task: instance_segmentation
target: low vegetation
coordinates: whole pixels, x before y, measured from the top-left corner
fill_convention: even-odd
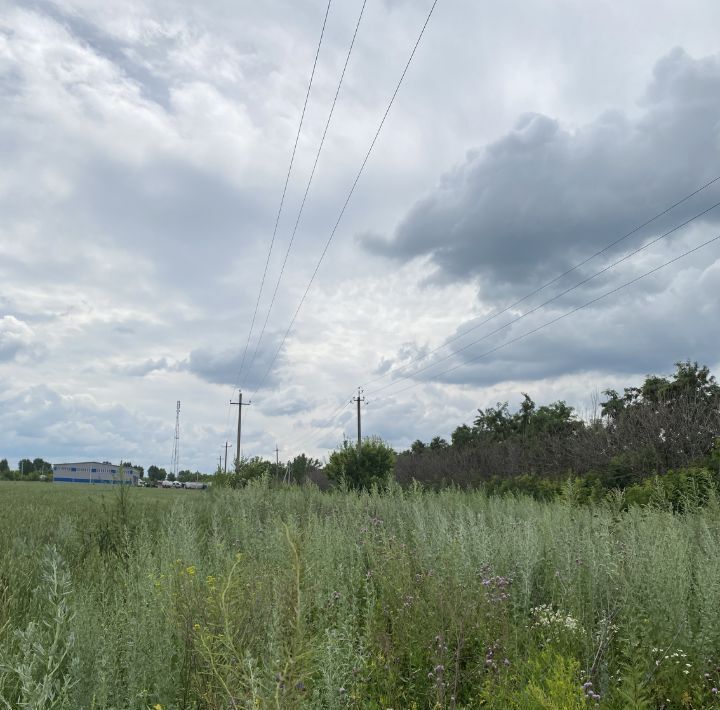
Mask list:
[[[322,494],[314,485],[280,487],[263,478],[241,488],[196,493],[118,487],[111,490],[9,482],[0,484],[0,706],[8,708],[421,708],[719,708],[720,667],[720,505],[711,489],[702,507],[689,499],[679,514],[663,499],[627,509],[619,492],[592,506],[578,506],[570,489],[553,502],[450,488],[436,493],[391,484],[387,492],[340,490]]]

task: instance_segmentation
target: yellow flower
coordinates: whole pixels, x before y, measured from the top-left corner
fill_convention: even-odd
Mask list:
[[[190,566],[186,568],[186,570],[187,574],[191,576],[195,574],[196,572],[196,567],[194,566]]]
[[[163,710],[163,708],[161,704],[158,703],[153,706],[153,710]]]
[[[193,625],[193,629],[196,631],[200,631],[201,627],[200,624],[196,623]]]

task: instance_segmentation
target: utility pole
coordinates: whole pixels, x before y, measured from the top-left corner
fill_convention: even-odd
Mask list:
[[[224,473],[227,473],[227,451],[229,447],[232,447],[232,444],[226,441],[225,445],[224,446],[225,451],[224,462]]]
[[[362,396],[363,392],[362,388],[358,387],[358,396],[351,401],[358,403],[357,404],[357,443],[359,448],[361,444],[361,403],[365,401],[365,397]]]
[[[275,448],[276,458],[276,473],[279,468],[279,449],[276,443],[276,450]]]
[[[171,465],[171,471],[177,480],[179,466],[180,444],[180,416],[181,402],[177,400],[176,409],[176,422],[175,429],[174,446]]]
[[[249,401],[243,404],[243,398],[242,391],[239,389],[239,398],[238,402],[230,402],[231,405],[238,406],[238,425],[237,429],[236,466],[236,472],[239,472],[240,467],[241,447],[241,433],[242,411],[242,406],[248,406],[252,403]]]

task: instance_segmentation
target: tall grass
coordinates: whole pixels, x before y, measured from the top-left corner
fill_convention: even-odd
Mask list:
[[[399,490],[383,494],[322,493],[311,487],[273,488],[260,481],[240,491],[104,491],[76,486],[0,483],[0,706],[10,708],[401,708],[720,707],[712,688],[720,686],[720,506],[714,501],[680,515],[657,506],[626,509],[615,498],[593,508],[573,504],[571,490],[563,501],[544,504],[525,497],[486,497],[482,492]]]

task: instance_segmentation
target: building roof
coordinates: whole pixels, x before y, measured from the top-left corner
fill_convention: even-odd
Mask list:
[[[122,467],[126,469],[137,470],[140,468],[139,467],[123,465],[119,464],[115,464],[107,462],[89,461],[82,461],[78,462],[61,462],[53,464],[53,466],[72,466],[85,465],[108,466],[118,468]]]

